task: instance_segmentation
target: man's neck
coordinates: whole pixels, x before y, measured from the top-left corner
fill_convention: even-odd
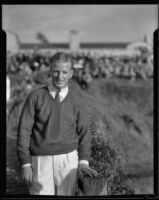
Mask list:
[[[58,90],[63,91],[68,90],[68,85],[62,88],[58,88],[52,84],[52,82],[49,83],[49,89],[50,87],[51,91],[60,91]]]

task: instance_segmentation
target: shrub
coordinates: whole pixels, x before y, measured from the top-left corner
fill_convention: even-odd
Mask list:
[[[109,141],[105,141],[101,134],[97,133],[96,130],[95,117],[91,118],[91,126],[90,126],[92,134],[91,147],[91,155],[90,166],[94,169],[99,173],[98,178],[101,177],[102,180],[103,176],[107,182],[107,194],[110,195],[129,195],[134,194],[134,192],[132,186],[132,179],[129,178],[122,170],[122,159],[124,158],[122,154],[117,150],[112,148],[110,143]]]

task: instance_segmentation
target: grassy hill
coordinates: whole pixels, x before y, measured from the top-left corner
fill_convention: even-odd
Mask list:
[[[126,154],[127,160],[125,167],[126,173],[135,174],[139,174],[143,172],[143,166],[141,170],[140,167],[142,163],[145,168],[144,170],[152,171],[153,167],[152,165],[153,159],[153,84],[152,80],[146,81],[135,82],[131,82],[127,80],[120,80],[120,81],[116,79],[112,80],[98,80],[93,82],[87,90],[81,91],[79,98],[84,99],[86,103],[93,113],[94,113],[96,120],[97,131],[102,133],[106,140],[109,140],[114,147],[118,148]]]
[[[102,134],[106,141],[109,141],[109,143],[114,149],[118,149],[124,159],[122,164],[124,172],[130,176],[135,178],[135,193],[152,193],[153,191],[153,122],[153,80],[132,82],[127,80],[121,80],[117,79],[105,80],[95,80],[87,89],[83,91],[79,90],[77,86],[74,86],[76,91],[80,91],[79,94],[79,98],[83,99],[89,108],[89,112],[93,113],[95,117],[97,132]]]

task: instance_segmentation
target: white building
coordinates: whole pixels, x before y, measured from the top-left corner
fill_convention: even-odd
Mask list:
[[[6,33],[6,48],[7,52],[14,53],[18,52],[19,51],[20,43],[19,38],[17,34],[10,31],[5,31]]]
[[[59,51],[68,52],[77,52],[92,53],[90,54],[96,53],[100,55],[104,54],[105,55],[130,55],[128,56],[140,54],[138,50],[134,48],[130,48],[133,46],[133,42],[81,42],[80,39],[78,31],[74,30],[71,30],[69,36],[68,42],[54,43],[20,43],[19,39],[17,35],[12,33],[7,33],[7,50],[13,52],[18,52],[16,51],[23,52],[32,52],[36,49],[40,52],[45,53],[43,52],[48,52],[55,53]],[[146,45],[148,45],[144,42],[141,42]]]

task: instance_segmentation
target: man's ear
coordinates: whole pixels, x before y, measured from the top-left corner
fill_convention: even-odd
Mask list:
[[[53,67],[51,65],[49,71],[49,76],[52,76],[53,71]]]

